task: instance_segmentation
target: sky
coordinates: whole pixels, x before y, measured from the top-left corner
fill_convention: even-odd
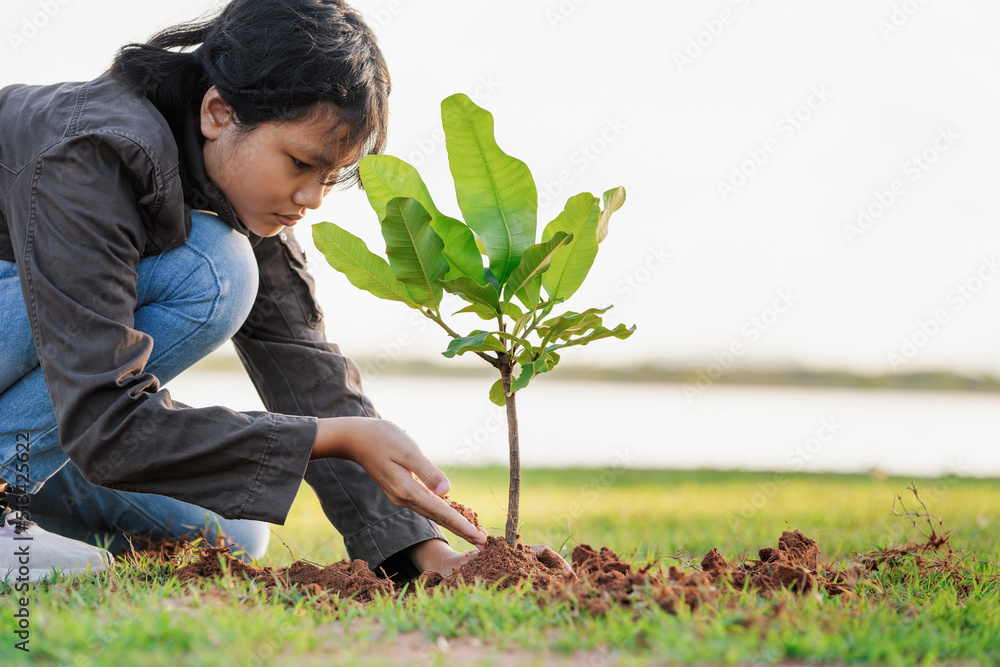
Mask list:
[[[601,341],[566,357],[566,363],[605,365],[646,362],[712,368],[803,366],[873,372],[903,372],[933,368],[1000,375],[1000,201],[1000,43],[994,38],[1000,6],[990,1],[844,0],[831,4],[788,0],[732,0],[649,3],[636,0],[561,0],[492,2],[448,0],[359,0],[352,3],[376,30],[393,79],[388,150],[419,169],[440,209],[458,217],[440,124],[440,100],[461,91],[495,115],[497,140],[503,150],[527,163],[539,187],[539,229],[558,214],[568,196],[624,185],[628,193],[584,287],[566,304],[574,310],[614,304],[605,321],[638,325],[628,341]],[[0,84],[87,80],[103,72],[120,46],[218,7],[204,0],[5,0],[0,8]],[[329,338],[358,358],[439,359],[448,337],[401,304],[381,301],[352,287],[312,246],[308,223],[333,220],[383,252],[378,223],[362,191],[335,192],[296,229],[317,280]]]

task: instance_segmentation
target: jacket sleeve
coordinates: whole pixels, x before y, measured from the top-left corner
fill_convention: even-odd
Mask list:
[[[260,277],[257,300],[246,322],[233,340],[240,357],[267,408],[276,412],[323,417],[358,416],[379,417],[368,397],[362,391],[360,374],[354,362],[342,355],[338,346],[327,342],[322,311],[315,298],[315,284],[307,269],[305,256],[290,228],[278,236],[261,240],[255,247]],[[399,552],[408,547],[431,538],[446,539],[440,527],[411,510],[394,505],[363,469],[355,463],[336,459],[321,459],[310,463],[304,477],[315,491],[325,514],[344,538],[349,557],[363,559],[375,570],[406,578],[419,575],[413,564]]]
[[[117,134],[103,137],[67,138],[44,153],[20,177],[31,180],[18,190],[18,215],[24,215],[23,235],[14,242],[24,296],[43,374],[55,412],[62,448],[90,482],[114,489],[165,495],[205,507],[227,518],[248,518],[283,523],[300,484],[315,439],[316,419],[262,412],[241,413],[222,407],[196,409],[175,401],[145,367],[153,346],[152,337],[134,328],[137,268],[149,224],[164,208],[183,211],[176,170],[165,170],[140,142]]]

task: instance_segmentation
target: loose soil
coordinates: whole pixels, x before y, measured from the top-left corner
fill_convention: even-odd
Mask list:
[[[452,507],[461,514],[478,529],[483,529],[478,519],[478,514],[464,505],[448,498],[447,494],[441,497],[448,502]]]
[[[891,573],[903,582],[935,575],[951,579],[961,595],[968,595],[983,579],[951,549],[948,532],[939,534],[915,487],[909,487],[923,511],[901,511],[926,540],[857,555],[841,569],[821,564],[818,543],[798,530],[783,530],[775,546],[764,546],[757,551],[757,559],[744,555],[730,562],[714,547],[699,562],[677,559],[684,567],[654,563],[638,568],[620,558],[612,549],[581,544],[571,552],[573,573],[565,572],[562,559],[549,548],[540,554],[519,543],[513,549],[500,537],[488,536],[486,546],[458,570],[446,576],[436,572],[425,572],[414,581],[399,585],[387,577],[379,577],[363,560],[343,561],[324,566],[300,560],[281,568],[251,566],[231,556],[229,546],[220,541],[214,546],[193,546],[182,541],[157,541],[146,544],[139,553],[173,564],[188,562],[171,573],[182,581],[199,582],[221,576],[235,576],[261,583],[269,595],[294,590],[315,596],[316,601],[337,606],[348,600],[365,604],[379,595],[402,599],[420,588],[430,594],[471,585],[485,585],[496,589],[529,588],[539,605],[568,602],[576,612],[605,613],[616,607],[648,607],[653,604],[672,614],[684,607],[693,610],[707,604],[732,603],[732,592],[748,592],[766,597],[782,592],[842,600],[855,598],[860,584],[870,581],[869,590],[880,590],[879,578]],[[445,498],[453,507],[479,528],[478,516],[467,507]],[[929,530],[922,531],[917,522],[926,521]]]
[[[281,568],[250,566],[229,555],[228,546],[206,547],[194,551],[195,560],[172,571],[179,580],[195,582],[219,576],[234,576],[253,580],[272,592],[294,588],[336,606],[349,598],[357,603],[369,602],[377,595],[403,598],[419,587],[430,593],[472,585],[487,585],[500,589],[529,587],[540,605],[566,601],[577,610],[601,615],[616,607],[646,607],[653,603],[669,613],[676,613],[683,605],[692,610],[719,601],[727,592],[747,590],[766,597],[784,590],[796,595],[825,593],[828,598],[853,599],[857,585],[881,567],[909,554],[918,555],[920,568],[952,569],[959,577],[960,569],[953,562],[950,548],[945,559],[927,555],[948,544],[912,544],[859,556],[842,570],[820,565],[818,543],[797,530],[784,530],[774,546],[766,546],[758,550],[757,558],[744,557],[731,563],[714,547],[696,564],[691,562],[683,569],[654,563],[638,569],[607,547],[595,548],[581,543],[572,553],[573,574],[566,573],[557,554],[549,550],[539,555],[521,544],[512,549],[499,537],[490,536],[485,547],[459,570],[445,577],[436,572],[425,572],[411,585],[399,586],[371,571],[364,560],[342,561],[322,567],[302,560]]]

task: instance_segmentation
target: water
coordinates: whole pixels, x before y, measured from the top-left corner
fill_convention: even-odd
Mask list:
[[[967,476],[1000,476],[1000,395],[951,392],[915,392],[812,388],[712,387],[690,402],[679,385],[557,381],[542,377],[518,395],[522,464],[527,467],[571,466],[691,469],[695,468],[829,472],[867,472],[876,470],[895,475],[934,476],[952,473]],[[507,463],[507,437],[504,410],[488,402],[489,381],[483,378],[403,377],[383,376],[365,386],[381,415],[396,422],[415,438],[427,456],[438,466]],[[222,395],[227,406],[239,410],[264,409],[249,379],[242,372],[190,371],[167,385],[176,400],[195,406],[214,405]]]

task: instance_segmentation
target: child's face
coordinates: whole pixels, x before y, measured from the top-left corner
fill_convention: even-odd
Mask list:
[[[206,172],[212,181],[229,199],[235,211],[252,232],[262,237],[274,236],[287,226],[293,225],[310,209],[318,208],[336,180],[340,170],[349,165],[344,160],[353,160],[353,150],[344,157],[330,153],[329,118],[314,118],[284,123],[266,123],[241,135],[213,101],[209,100],[214,88],[206,96],[206,104],[202,109],[202,131],[206,138],[204,149]]]

